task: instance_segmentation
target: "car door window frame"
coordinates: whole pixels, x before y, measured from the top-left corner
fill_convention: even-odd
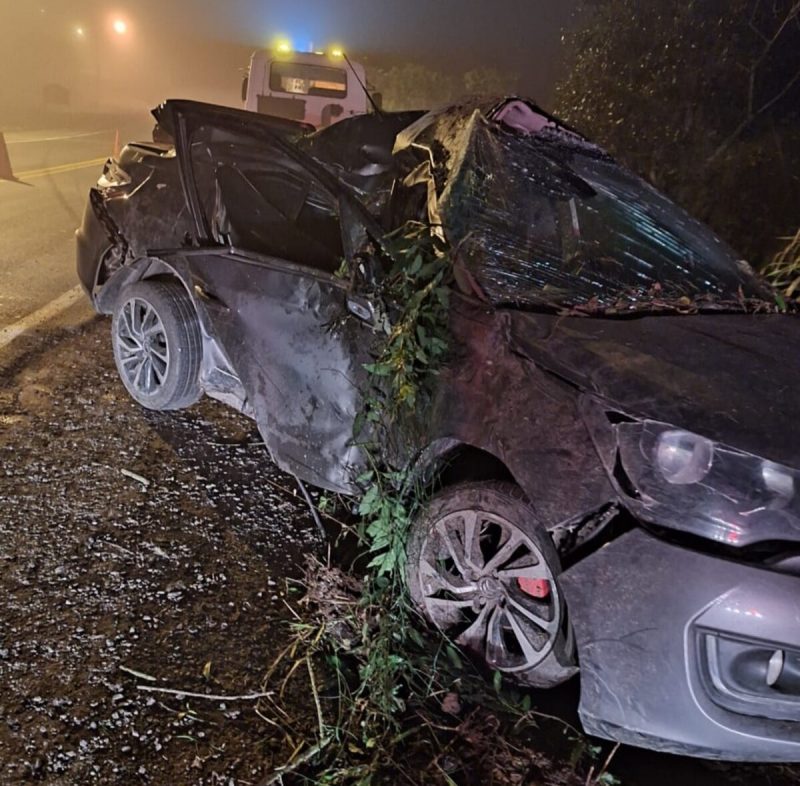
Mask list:
[[[196,114],[176,108],[174,126],[181,181],[197,234],[198,251],[202,253],[232,254],[242,261],[279,268],[300,275],[307,275],[331,283],[348,292],[356,290],[355,277],[347,280],[315,267],[246,249],[221,244],[215,241],[200,198],[190,148],[190,126],[216,122],[221,127],[237,130],[239,124],[231,120],[197,117],[198,123],[190,123]],[[354,221],[363,228],[363,234],[379,244],[382,232],[378,223],[345,185],[321,165],[294,145],[269,129],[258,128],[252,134],[254,139],[263,138],[265,143],[276,148],[300,166],[309,177],[338,206],[344,259],[351,265],[356,264],[356,249],[343,219],[346,212],[347,224]],[[185,254],[195,249],[183,249]]]

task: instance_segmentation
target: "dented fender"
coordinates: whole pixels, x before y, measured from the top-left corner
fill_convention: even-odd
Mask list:
[[[550,527],[597,509],[617,497],[609,481],[587,429],[578,412],[579,391],[541,368],[531,360],[515,352],[509,338],[511,320],[508,313],[489,307],[465,296],[453,294],[451,321],[453,355],[442,373],[430,422],[430,435],[433,440],[473,446],[493,455],[505,465],[537,511],[540,520]]]

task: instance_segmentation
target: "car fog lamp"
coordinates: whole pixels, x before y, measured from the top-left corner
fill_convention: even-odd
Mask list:
[[[762,479],[765,487],[772,495],[788,502],[793,498],[795,492],[794,479],[794,475],[784,468],[778,465],[766,461],[762,464],[761,471]]]
[[[773,687],[777,682],[783,670],[785,659],[784,652],[781,650],[775,650],[770,658],[768,662],[766,677],[766,683],[769,687]]]
[[[712,464],[714,448],[712,442],[700,436],[679,430],[669,430],[660,434],[657,441],[655,452],[656,463],[661,473],[668,482],[674,484],[692,484],[701,481],[707,474]]]

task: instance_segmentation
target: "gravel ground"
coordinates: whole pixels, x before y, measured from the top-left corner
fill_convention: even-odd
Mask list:
[[[0,371],[0,786],[34,782],[54,785],[262,786],[295,744],[284,731],[315,720],[312,702],[300,689],[281,704],[295,714],[281,728],[269,720],[279,712],[269,701],[235,698],[261,693],[264,674],[288,640],[291,603],[306,553],[322,551],[322,542],[294,481],[271,464],[251,421],[206,398],[185,412],[160,414],[144,411],[130,400],[117,378],[110,349],[108,321],[97,318],[84,325],[43,338],[24,338],[11,365]],[[612,768],[627,786],[665,786],[678,782],[719,785],[794,786],[800,782],[797,768],[716,765],[622,748]],[[166,692],[171,690],[225,696],[214,701]],[[553,777],[568,770],[559,764]]]
[[[0,376],[0,681],[0,785],[33,781],[51,784],[245,784],[258,782],[274,767],[269,742],[275,731],[257,715],[255,701],[208,701],[140,690],[142,686],[239,696],[259,692],[264,672],[286,640],[288,578],[298,575],[303,553],[320,548],[317,532],[293,480],[272,466],[251,423],[220,404],[205,399],[184,413],[155,414],[144,411],[128,398],[114,372],[106,320],[96,320],[32,351]]]

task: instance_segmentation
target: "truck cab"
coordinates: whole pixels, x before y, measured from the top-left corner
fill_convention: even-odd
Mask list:
[[[366,77],[363,65],[346,60],[341,52],[335,50],[330,53],[260,50],[251,55],[249,70],[242,84],[242,99],[246,110],[308,123],[316,128],[323,128],[348,117],[366,113],[369,109],[369,102],[364,88]]]

